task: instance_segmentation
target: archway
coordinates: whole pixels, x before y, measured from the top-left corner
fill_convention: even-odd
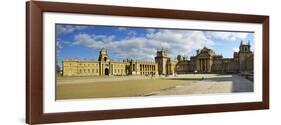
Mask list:
[[[109,75],[109,69],[107,68],[105,68],[105,75]]]

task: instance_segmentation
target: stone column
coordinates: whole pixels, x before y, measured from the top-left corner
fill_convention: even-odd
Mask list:
[[[199,73],[201,70],[201,59],[199,59]]]
[[[207,69],[206,64],[206,59],[204,59],[204,72],[206,72],[206,67]]]
[[[145,71],[144,67],[144,63],[142,66],[142,70],[143,74],[142,72],[143,76]]]
[[[201,72],[202,72],[204,68],[203,65],[204,61],[205,60],[201,59]]]
[[[209,71],[208,70],[207,61],[207,59],[205,59],[205,64],[206,68],[205,66],[205,72]]]
[[[150,74],[150,65],[148,65],[148,74]]]
[[[202,59],[204,60],[203,63],[204,61],[203,66],[204,64],[203,68],[204,66],[204,72],[206,72],[206,59]]]
[[[203,67],[202,65],[203,68],[202,71],[205,72],[205,59],[201,59],[203,60],[203,65],[202,63]]]
[[[143,64],[143,74],[145,74],[146,69],[145,68],[145,64]]]
[[[202,62],[203,64],[203,60],[201,58],[200,61],[201,62],[200,65],[200,71],[201,73],[203,69]]]
[[[203,71],[204,73],[206,69],[205,64],[205,59],[203,59]]]
[[[205,68],[204,65],[204,59],[202,59],[202,71],[203,73],[205,69],[203,68]]]
[[[208,71],[208,67],[207,62],[208,64],[208,59],[206,59],[206,73]]]
[[[210,71],[209,70],[209,68],[208,64],[209,60],[207,58],[206,60],[206,72]]]
[[[147,74],[147,65],[145,65],[145,74]]]
[[[211,70],[211,65],[210,67],[211,60],[209,58],[207,64],[208,68],[208,72],[212,71]]]
[[[206,59],[206,63],[207,69],[206,71],[208,72],[209,71],[209,67],[208,62],[209,64],[209,59]]]
[[[204,59],[202,59],[202,72],[204,72]]]

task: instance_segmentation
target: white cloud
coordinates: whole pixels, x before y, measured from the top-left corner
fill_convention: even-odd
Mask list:
[[[60,39],[57,39],[56,42],[56,50],[58,54],[62,48],[63,49],[66,45],[71,46],[72,46],[71,42]]]
[[[58,49],[62,49],[63,47],[61,44],[60,40],[57,40],[56,45],[56,46]]]
[[[120,31],[127,30],[127,28],[123,27],[118,27],[119,32]]]
[[[82,26],[78,25],[80,26],[73,25],[63,24],[59,24],[57,25],[56,26],[56,30],[57,34],[65,34],[73,32],[76,30],[81,30],[86,28],[89,26]]]
[[[211,37],[224,40],[231,41],[236,41],[245,40],[247,37],[249,33],[231,32],[207,32],[207,34],[210,38]]]
[[[233,52],[239,52],[239,48],[233,48]]]
[[[153,33],[157,30],[153,29],[147,29],[145,30],[149,33]]]
[[[138,34],[134,31],[129,31],[128,34],[130,37],[137,35]]]
[[[215,43],[210,39],[208,39],[202,31],[194,31],[172,30],[160,30],[156,32],[150,32],[144,37],[140,37],[134,36],[121,40],[114,40],[115,36],[94,35],[82,33],[75,36],[75,40],[74,44],[78,45],[84,45],[88,47],[93,48],[99,49],[104,47],[108,49],[113,53],[117,53],[120,57],[119,59],[131,58],[145,60],[153,60],[156,53],[157,49],[163,48],[168,49],[171,58],[175,58],[179,54],[184,54],[188,55],[191,54],[192,50],[201,48],[205,46],[210,47]]]

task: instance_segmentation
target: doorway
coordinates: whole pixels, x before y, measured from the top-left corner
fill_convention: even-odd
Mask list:
[[[107,68],[105,68],[105,75],[109,75],[109,69]]]

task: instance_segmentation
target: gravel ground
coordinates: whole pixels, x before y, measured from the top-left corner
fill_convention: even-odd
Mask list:
[[[122,97],[152,96],[167,95],[178,95],[201,94],[231,93],[238,92],[253,92],[253,82],[250,81],[240,76],[236,75],[230,75],[208,74],[184,74],[186,75],[181,75],[166,77],[154,77],[128,76],[121,76],[99,77],[62,77],[57,79],[56,90],[56,99],[68,99],[91,98],[99,98]]]

